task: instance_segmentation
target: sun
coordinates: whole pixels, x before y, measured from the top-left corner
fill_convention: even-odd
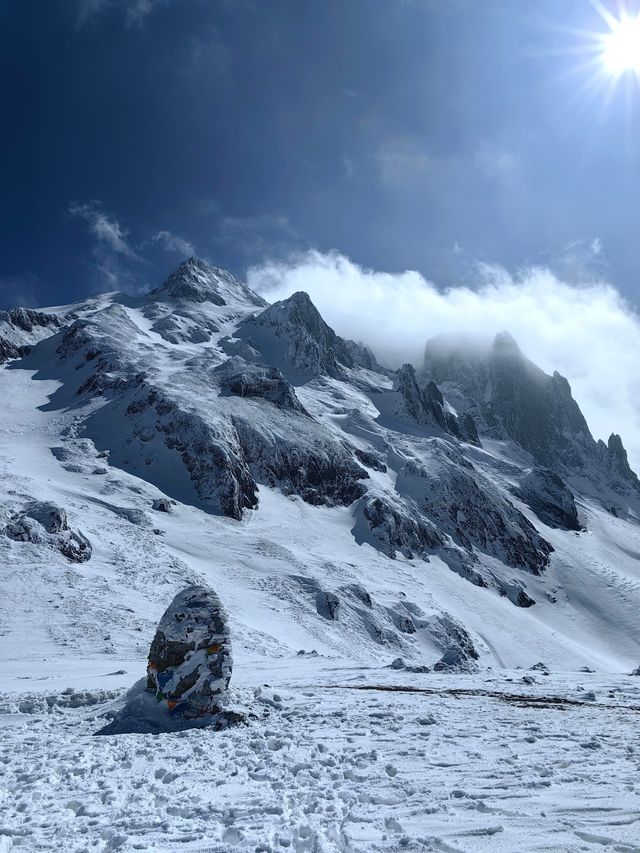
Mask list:
[[[640,14],[633,16],[625,13],[618,19],[609,19],[610,32],[602,36],[602,61],[607,72],[617,77],[627,72],[634,72],[640,75]]]

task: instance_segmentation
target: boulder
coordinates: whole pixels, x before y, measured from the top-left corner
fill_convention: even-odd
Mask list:
[[[186,719],[206,716],[217,711],[225,694],[231,677],[232,665],[231,644],[227,616],[217,595],[213,590],[199,586],[190,586],[178,593],[161,618],[150,648],[147,671],[147,688],[153,691],[157,701],[165,703],[170,712],[179,714]]]
[[[52,548],[58,551],[70,561],[80,563],[91,559],[92,549],[89,540],[79,531],[69,529],[66,510],[53,503],[46,501],[34,501],[27,505],[23,511],[12,517],[5,529],[6,536],[15,541],[27,542]]]
[[[189,586],[177,594],[161,618],[150,648],[146,677],[137,682],[127,694],[124,705],[112,714],[112,721],[95,734],[104,735],[132,733],[160,733],[207,726],[221,729],[244,720],[243,716],[233,711],[224,709],[232,668],[231,642],[227,615],[216,593],[205,586]]]

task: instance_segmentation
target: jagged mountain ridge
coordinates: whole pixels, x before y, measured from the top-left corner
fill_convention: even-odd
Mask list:
[[[326,323],[303,292],[270,306],[231,275],[190,258],[157,289],[138,300],[114,294],[28,320],[31,327],[47,330],[21,342],[14,327],[12,341],[17,353],[4,370],[33,372],[33,379],[57,384],[43,410],[71,419],[53,456],[67,473],[86,477],[91,470],[114,472],[145,495],[152,490],[198,513],[250,524],[268,510],[272,493],[303,502],[310,525],[340,518],[340,547],[346,556],[336,578],[364,555],[383,575],[382,586],[410,566],[424,584],[444,570],[466,601],[480,594],[514,611],[534,611],[557,596],[555,566],[572,546],[567,538],[590,526],[581,494],[573,493],[558,471],[521,463],[505,445],[502,458],[482,446],[483,435],[496,439],[496,420],[488,424],[486,408],[460,407],[460,398],[481,383],[474,375],[423,379],[409,365],[394,373],[381,367],[365,347],[341,339]],[[364,581],[366,570],[353,569],[360,596],[354,597],[351,583],[333,581],[315,569],[287,571],[284,560],[272,593],[292,597],[323,641],[340,645],[351,634],[365,639],[363,649],[394,647],[410,657],[434,641],[424,607],[452,622],[481,648],[485,642],[463,612],[456,619],[426,593],[408,609],[376,604]],[[499,396],[502,435],[531,453],[527,432],[520,433],[524,382],[513,392],[515,415],[509,421],[506,381]],[[617,442],[599,473],[617,487],[634,483],[626,471],[624,449]],[[580,448],[597,447],[573,401],[558,431],[571,422]],[[282,549],[285,516],[271,529],[269,549]],[[568,400],[563,382],[552,376],[562,402]],[[557,447],[552,443],[549,467],[557,468]],[[123,503],[127,499],[124,485],[113,486]],[[277,639],[280,629],[272,625],[267,632]],[[227,527],[226,537],[241,536]]]
[[[602,440],[595,441],[584,417],[572,395],[568,381],[556,371],[550,376],[525,357],[510,334],[504,332],[497,335],[489,347],[446,336],[435,337],[426,343],[422,377],[434,381],[453,396],[457,411],[473,418],[481,434],[492,438],[512,440],[531,453],[537,463],[565,475],[595,469],[619,489],[640,492],[640,482],[630,467],[620,437],[614,434],[606,445]]]

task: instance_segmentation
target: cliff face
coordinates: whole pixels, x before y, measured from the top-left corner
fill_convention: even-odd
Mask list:
[[[455,397],[460,407],[474,418],[481,434],[497,439],[510,439],[530,453],[538,464],[562,474],[582,472],[594,467],[615,485],[638,488],[637,479],[626,462],[626,454],[619,437],[612,436],[608,446],[594,440],[583,414],[573,397],[568,381],[557,372],[548,375],[523,355],[513,338],[507,332],[497,335],[491,345],[484,347],[442,337],[430,340],[426,345],[423,369],[424,379],[431,378]]]

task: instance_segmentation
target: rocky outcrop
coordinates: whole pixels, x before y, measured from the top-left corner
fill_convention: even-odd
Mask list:
[[[279,368],[245,363],[240,359],[230,359],[218,368],[216,372],[220,374],[220,383],[223,393],[235,395],[243,398],[247,397],[263,399],[283,410],[299,412],[303,414],[307,414],[304,408],[297,397],[293,388],[278,369]]]
[[[177,594],[161,618],[149,651],[147,677],[136,684],[127,696],[126,703],[112,721],[97,734],[155,733],[205,725],[223,728],[242,719],[239,715],[224,709],[232,670],[231,638],[227,615],[217,595],[212,589],[201,586],[189,586]]]
[[[354,364],[367,370],[378,373],[388,373],[378,362],[372,350],[363,344],[345,338],[344,344],[351,357]]]
[[[620,436],[616,434],[612,434],[609,438],[606,446],[602,440],[598,440],[598,456],[602,466],[614,481],[628,483],[638,490],[640,490],[640,482],[637,476],[630,466],[628,460],[627,453],[624,447]]]
[[[423,387],[418,383],[414,366],[410,364],[406,364],[397,372],[395,385],[400,397],[399,404],[396,409],[396,414],[408,418],[419,425],[430,425],[441,429],[457,438],[475,444],[479,443],[478,433],[472,417],[468,414],[463,414],[460,418],[447,409],[441,392],[435,382],[430,380]]]
[[[455,463],[444,454],[435,455],[428,468],[415,461],[408,461],[397,474],[396,487],[400,493],[410,495],[420,511],[441,531],[449,535],[455,543],[473,553],[474,549],[496,557],[508,565],[539,575],[546,566],[553,548],[538,532],[525,516],[486,479],[479,473]]]
[[[392,559],[396,558],[398,550],[408,559],[427,556],[436,549],[445,545],[446,540],[434,524],[423,518],[417,513],[412,513],[408,508],[380,497],[364,496],[355,510],[355,525],[352,532],[358,543],[368,542]]]
[[[209,509],[235,519],[240,519],[246,509],[256,508],[258,501],[258,486],[251,472],[237,433],[232,423],[224,421],[209,424],[200,416],[182,409],[178,404],[152,392],[149,399],[157,414],[156,431],[163,435],[165,447],[178,452],[198,495]]]
[[[5,526],[5,533],[11,539],[18,542],[27,542],[37,545],[44,545],[57,551],[72,562],[81,563],[90,560],[92,550],[89,540],[79,531],[71,530],[69,526],[66,511],[54,503],[45,501],[36,501],[27,505],[23,510],[12,517]]]
[[[273,425],[243,418],[234,418],[233,422],[247,463],[256,478],[280,490],[285,494],[298,494],[304,501],[313,505],[348,506],[364,494],[366,489],[361,481],[369,478],[367,471],[355,462],[351,449],[337,441],[314,422],[299,416],[291,430],[274,431]]]
[[[8,311],[0,311],[0,364],[11,359],[19,358],[28,353],[32,345],[44,338],[56,333],[64,324],[64,319],[57,315],[25,308],[15,308]]]
[[[574,497],[559,475],[549,469],[539,468],[534,468],[524,477],[515,493],[519,497],[530,507],[540,520],[551,527],[577,531],[582,529],[578,516]]]
[[[236,334],[246,340],[260,351],[265,362],[277,366],[289,380],[296,384],[324,374],[337,379],[345,378],[345,369],[354,367],[354,360],[345,342],[325,322],[307,294],[298,291],[288,298],[273,304],[256,317],[243,324]]]

